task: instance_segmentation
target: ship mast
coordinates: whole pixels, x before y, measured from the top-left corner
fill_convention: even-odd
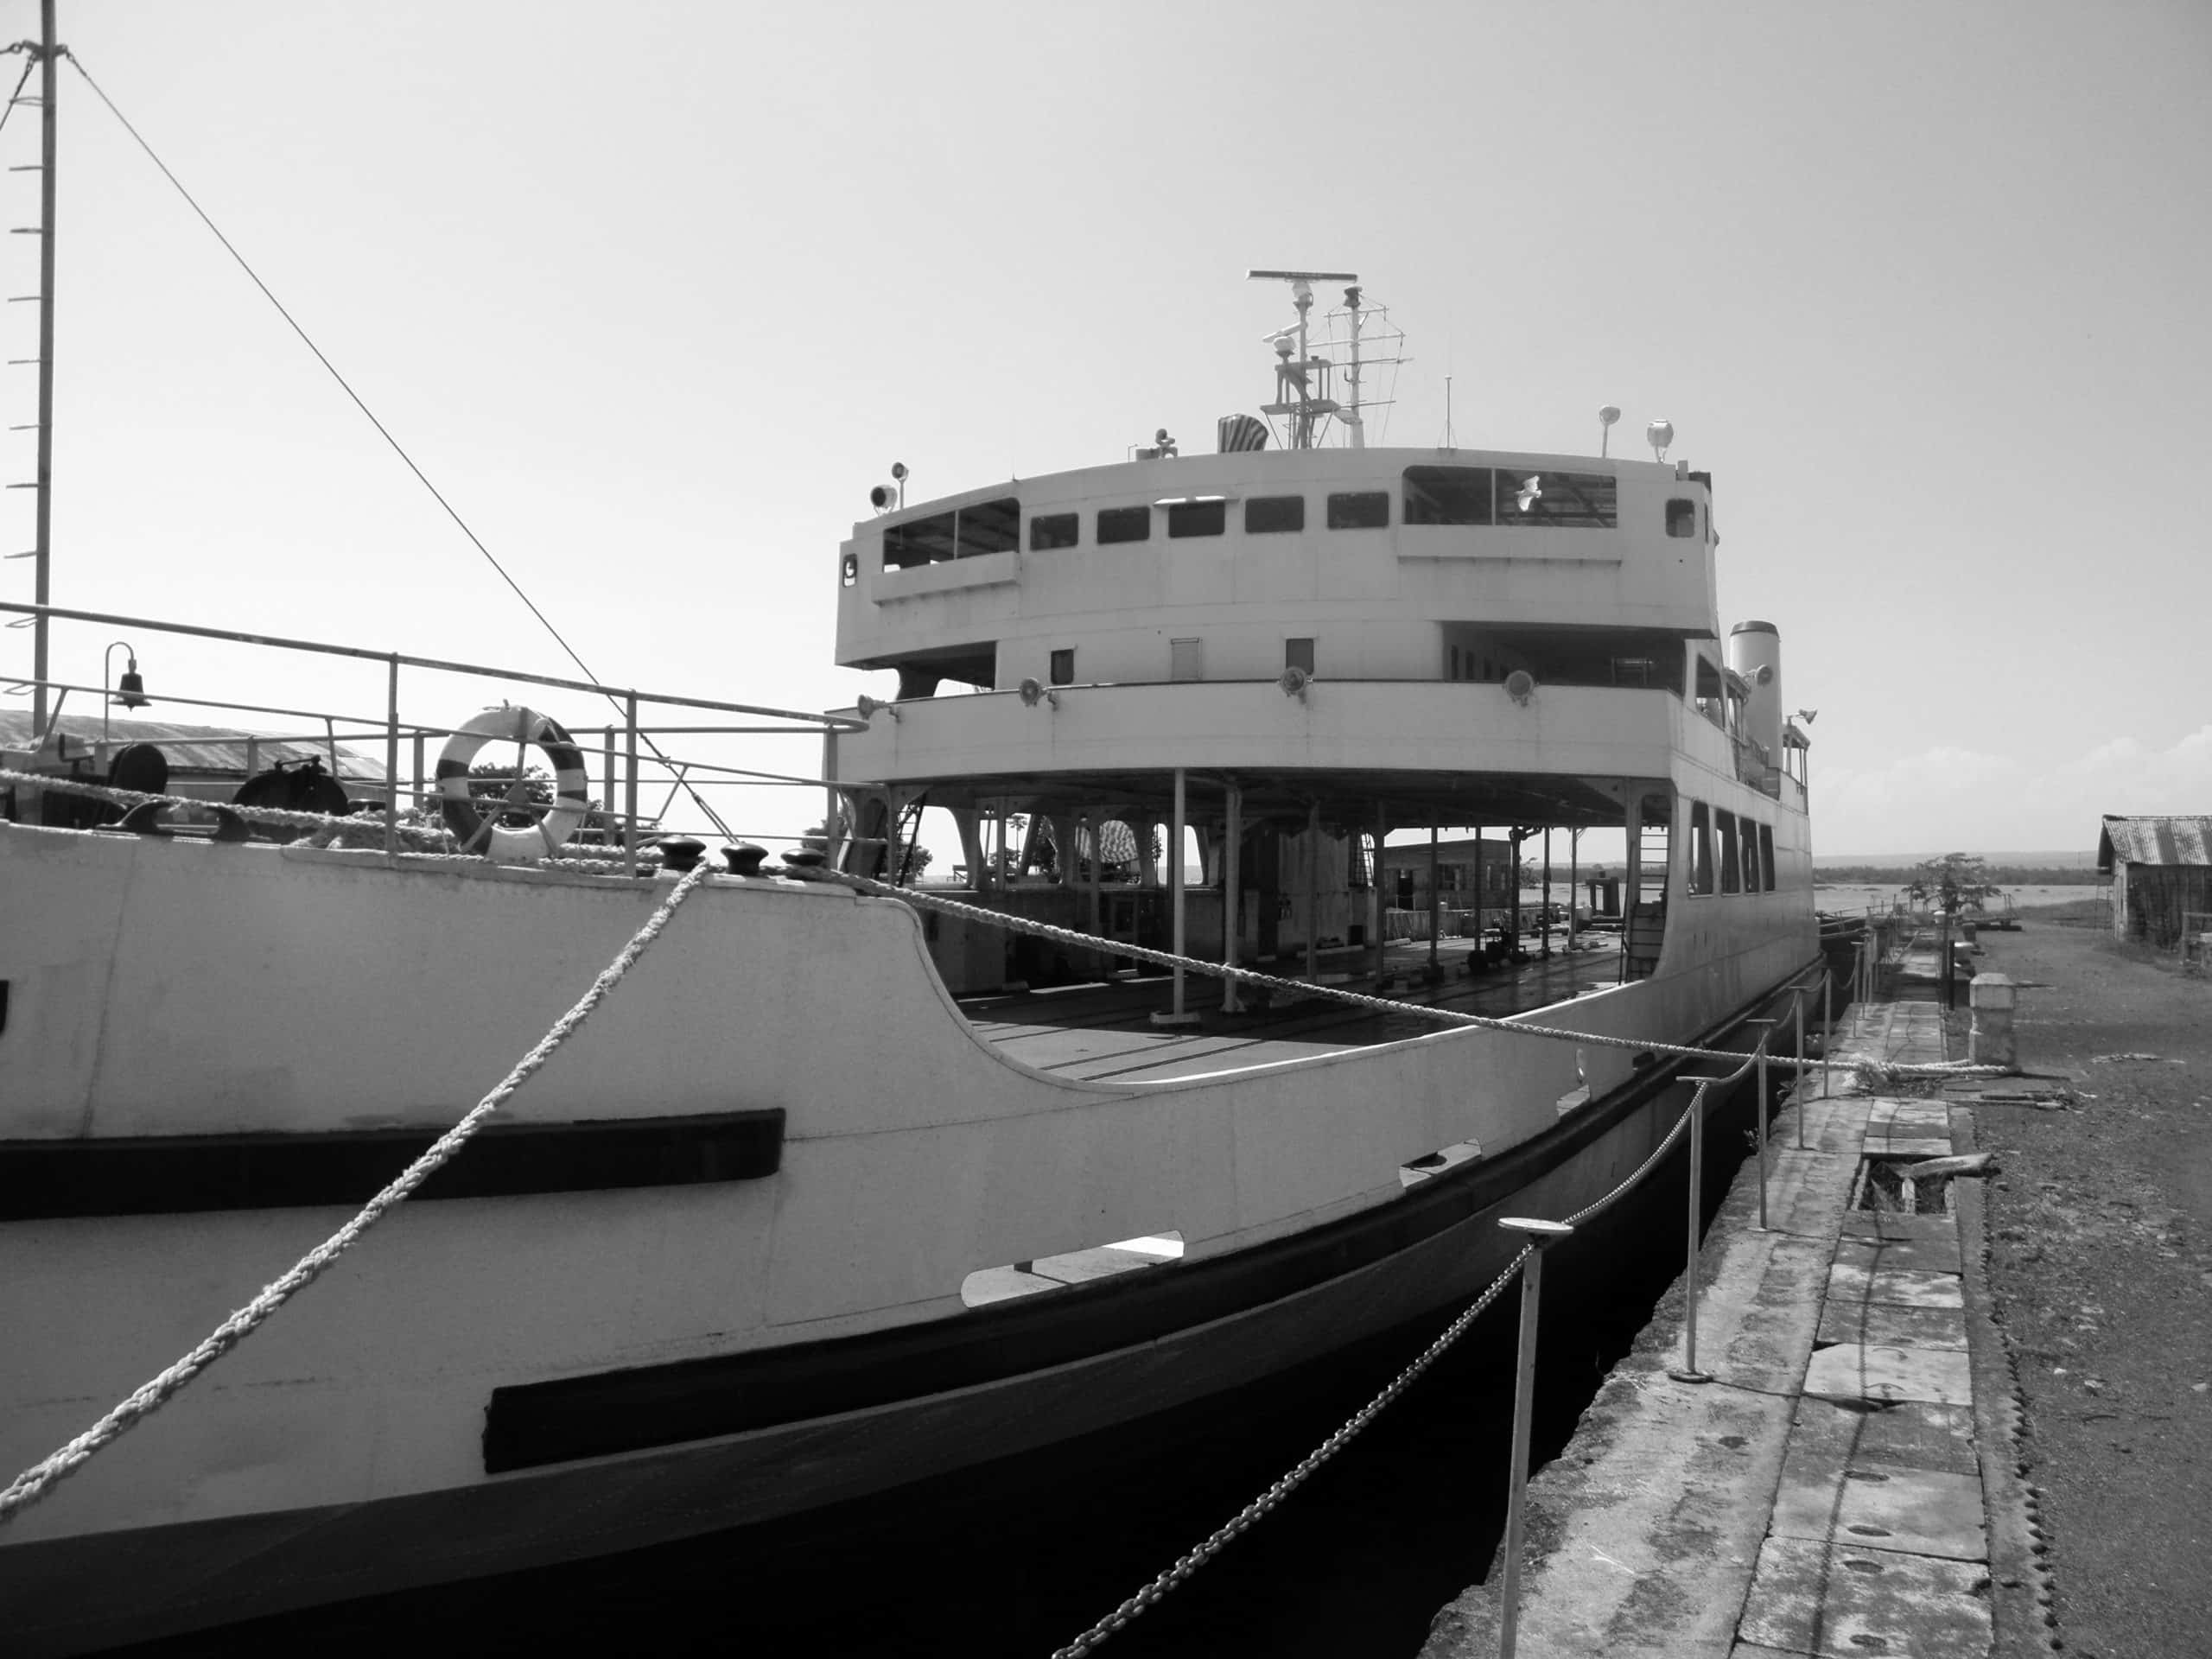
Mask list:
[[[1313,302],[1313,285],[1316,282],[1357,283],[1356,273],[1255,270],[1248,272],[1249,279],[1289,281],[1298,319],[1294,330],[1285,330],[1274,337],[1277,354],[1277,401],[1262,406],[1263,413],[1287,416],[1289,427],[1286,447],[1295,450],[1313,448],[1316,423],[1323,417],[1341,412],[1341,404],[1328,396],[1328,378],[1335,365],[1328,359],[1312,356],[1307,318]]]
[[[67,49],[56,44],[56,0],[41,0],[42,41],[22,47],[35,54],[41,68],[41,219],[36,232],[41,238],[38,437],[35,490],[35,603],[43,608],[50,602],[51,525],[57,130],[57,59]],[[49,620],[41,607],[34,616],[33,742],[42,741],[46,731],[49,666]]]

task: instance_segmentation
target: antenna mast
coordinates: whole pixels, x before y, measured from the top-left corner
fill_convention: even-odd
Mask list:
[[[1357,273],[1262,270],[1248,270],[1248,279],[1290,282],[1298,320],[1294,330],[1286,329],[1273,336],[1277,355],[1277,401],[1262,406],[1262,413],[1287,416],[1290,425],[1286,447],[1294,449],[1313,448],[1315,423],[1324,416],[1341,413],[1344,407],[1328,395],[1328,378],[1335,365],[1328,359],[1311,355],[1308,316],[1313,302],[1313,285],[1316,282],[1357,283]],[[1356,393],[1357,371],[1352,377]]]

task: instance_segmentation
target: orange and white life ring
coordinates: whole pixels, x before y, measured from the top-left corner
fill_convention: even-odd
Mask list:
[[[529,862],[553,855],[582,824],[589,808],[588,781],[581,752],[559,723],[524,706],[504,705],[486,709],[462,723],[448,740],[436,760],[435,776],[444,823],[467,852],[481,851],[494,861]],[[555,800],[532,828],[520,830],[500,826],[497,808],[487,816],[469,792],[469,770],[472,760],[486,743],[496,739],[535,745],[543,751],[555,774]]]

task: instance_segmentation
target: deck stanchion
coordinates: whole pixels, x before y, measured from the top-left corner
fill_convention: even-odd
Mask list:
[[[1806,993],[1801,984],[1795,988],[1794,1014],[1796,1031],[1796,1067],[1792,1088],[1793,1100],[1796,1107],[1797,1150],[1809,1150],[1805,1140],[1805,1122],[1807,1104],[1804,1088],[1804,1013]]]
[[[1224,963],[1231,969],[1237,966],[1241,939],[1242,920],[1239,909],[1241,895],[1242,789],[1233,778],[1224,785]],[[1228,1014],[1242,1013],[1238,982],[1233,977],[1224,976],[1222,1012]]]
[[[1703,1110],[1709,1078],[1684,1078],[1697,1084],[1689,1107],[1690,1128],[1688,1239],[1686,1276],[1686,1355],[1683,1367],[1668,1372],[1672,1379],[1690,1383],[1711,1382],[1711,1376],[1699,1370],[1696,1360],[1702,1185]]]
[[[1756,1149],[1758,1168],[1759,1226],[1762,1230],[1769,1230],[1768,1217],[1765,1153],[1770,1127],[1769,1107],[1770,1098],[1767,1047],[1771,1035],[1770,1029],[1762,1030],[1755,1050],[1758,1100],[1758,1124]],[[1752,1019],[1745,1022],[1750,1025],[1770,1028],[1780,1022],[1774,1019]]]
[[[1545,1247],[1573,1231],[1566,1223],[1509,1217],[1499,1221],[1500,1228],[1525,1236],[1529,1249],[1523,1268],[1506,1534],[1503,1543],[1503,1576],[1502,1580],[1499,1659],[1515,1659],[1516,1637],[1517,1608],[1523,1524],[1524,1490],[1528,1470],[1533,1402],[1533,1381],[1539,1325],[1541,1266]]]
[[[398,817],[400,811],[398,782],[400,656],[395,652],[389,658],[387,728],[385,754],[387,798],[385,831],[385,849],[387,859],[397,859]]]
[[[1821,1098],[1825,1101],[1831,1098],[1830,1058],[1833,1044],[1833,976],[1823,965],[1823,1008],[1822,1035],[1823,1042]]]
[[[626,694],[625,703],[626,744],[624,804],[624,874],[635,876],[639,843],[638,802],[639,786],[638,743],[639,696],[633,689]]]

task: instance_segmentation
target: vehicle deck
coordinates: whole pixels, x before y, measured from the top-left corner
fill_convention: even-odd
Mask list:
[[[963,997],[958,1004],[978,1034],[1011,1058],[1078,1081],[1155,1081],[1190,1077],[1401,1040],[1439,1029],[1437,1023],[1414,1014],[1378,1014],[1318,995],[1233,1014],[1221,1013],[1219,982],[1193,976],[1186,978],[1185,1007],[1200,1017],[1197,1026],[1159,1027],[1149,1018],[1172,1003],[1171,979],[1163,973],[1131,980]],[[1585,934],[1582,948],[1568,955],[1555,942],[1553,955],[1468,978],[1460,971],[1474,942],[1447,939],[1438,951],[1442,982],[1387,993],[1392,1000],[1501,1017],[1552,1005],[1614,984],[1619,969],[1617,936]],[[1389,975],[1418,974],[1429,962],[1426,941],[1389,946],[1385,968]],[[1269,963],[1262,970],[1294,973],[1298,965]],[[1346,988],[1368,990],[1372,978],[1353,979]]]

